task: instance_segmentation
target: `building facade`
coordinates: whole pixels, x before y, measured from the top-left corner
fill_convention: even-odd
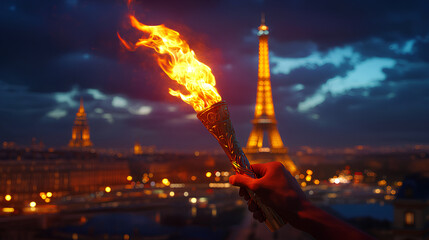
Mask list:
[[[0,205],[10,205],[15,207],[26,206],[30,202],[42,203],[44,201],[40,197],[41,193],[51,192],[54,198],[70,195],[88,193],[102,190],[107,186],[122,186],[128,183],[127,177],[130,173],[128,159],[119,159],[113,156],[106,156],[100,157],[96,153],[86,152],[62,151],[34,151],[26,149],[17,149],[15,150],[0,150]],[[4,199],[8,194],[11,198],[8,202]]]

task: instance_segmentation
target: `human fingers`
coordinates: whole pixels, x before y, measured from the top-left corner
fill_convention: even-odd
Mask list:
[[[244,187],[249,189],[253,191],[257,190],[259,185],[257,184],[257,180],[242,174],[238,174],[231,176],[229,179],[230,184],[237,186]]]
[[[252,170],[257,176],[259,178],[263,177],[266,173],[267,169],[267,165],[265,164],[252,164],[251,167]]]
[[[252,199],[248,201],[248,207],[249,211],[254,212],[259,210],[260,212],[260,209],[256,203],[255,203]]]
[[[261,223],[265,221],[266,218],[261,210],[257,211],[256,210],[253,214],[253,218],[254,218],[260,222],[261,222]]]
[[[247,191],[244,187],[240,187],[239,194],[239,195],[245,199],[246,201],[250,199],[250,197]]]

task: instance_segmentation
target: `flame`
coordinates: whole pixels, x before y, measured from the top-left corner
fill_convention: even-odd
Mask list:
[[[185,94],[177,90],[169,89],[169,93],[174,96],[179,97],[186,103],[192,105],[194,110],[198,112],[222,100],[220,95],[215,87],[216,83],[215,78],[208,66],[197,60],[195,53],[184,40],[181,39],[179,33],[162,25],[154,26],[150,26],[140,23],[132,14],[129,17],[133,27],[145,33],[150,35],[146,38],[141,38],[137,43],[133,44],[126,41],[118,34],[118,36],[124,47],[131,51],[133,51],[142,46],[153,48],[158,53],[157,60],[159,65],[162,69],[171,79],[184,86],[190,94]]]

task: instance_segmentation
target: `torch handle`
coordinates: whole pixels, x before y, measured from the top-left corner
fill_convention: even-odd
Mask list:
[[[215,137],[227,155],[236,173],[240,174],[244,174],[255,179],[257,177],[251,168],[248,160],[238,142],[236,138],[234,129],[231,122],[227,105],[223,100],[205,109],[197,114],[198,118],[212,135]],[[285,224],[281,217],[271,208],[265,205],[255,193],[248,189],[247,190],[249,195],[256,203],[265,215],[266,219],[265,223],[271,231],[275,231]]]
[[[266,218],[265,222],[266,226],[270,229],[271,232],[274,232],[279,229],[285,224],[282,218],[271,208],[265,205],[256,194],[252,191],[246,188],[247,191],[252,200],[253,201],[257,204],[264,214]]]

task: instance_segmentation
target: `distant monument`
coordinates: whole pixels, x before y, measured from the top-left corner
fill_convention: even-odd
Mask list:
[[[258,73],[257,96],[255,108],[255,114],[253,122],[253,128],[248,139],[247,145],[244,150],[249,159],[252,164],[273,161],[280,161],[292,174],[296,172],[297,168],[287,154],[288,150],[284,145],[277,128],[277,122],[275,117],[271,87],[269,61],[268,40],[269,33],[268,28],[265,24],[265,19],[263,14],[261,24],[258,29],[259,43],[259,60]]]
[[[134,155],[141,155],[143,154],[143,150],[141,144],[139,142],[135,142],[134,147]]]
[[[136,141],[134,145],[133,151],[135,156],[146,154],[154,154],[156,149],[156,146],[153,145],[149,146],[144,146],[139,143],[141,142]]]
[[[79,111],[76,114],[76,119],[75,119],[72,131],[72,138],[69,143],[69,147],[78,148],[86,147],[90,147],[93,145],[90,139],[89,127],[86,116],[85,110],[83,105],[83,101],[81,98],[80,103]]]

